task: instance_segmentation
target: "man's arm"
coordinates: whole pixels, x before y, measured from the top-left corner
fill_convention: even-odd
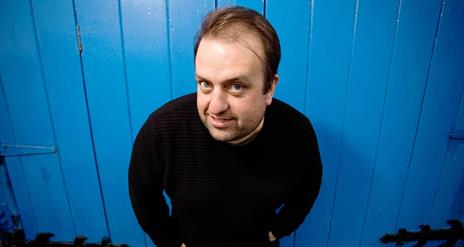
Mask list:
[[[141,227],[158,247],[179,247],[181,244],[177,234],[176,228],[169,214],[169,209],[164,198],[163,193],[164,186],[162,180],[164,168],[164,162],[161,149],[156,141],[156,137],[148,119],[138,134],[133,147],[129,170],[129,191],[133,209],[137,219]]]
[[[322,167],[317,140],[314,130],[310,122],[306,118],[304,139],[302,143],[302,154],[297,156],[301,159],[296,160],[298,167],[297,173],[298,177],[296,184],[281,208],[272,222],[271,229],[272,236],[279,238],[289,235],[301,225],[311,209],[319,193],[322,176]]]

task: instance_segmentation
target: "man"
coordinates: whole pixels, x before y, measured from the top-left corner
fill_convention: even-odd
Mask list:
[[[151,115],[141,129],[134,144],[129,172],[130,195],[134,211],[141,226],[158,247],[229,247],[255,247],[278,246],[278,239],[296,230],[309,212],[319,192],[322,171],[316,137],[309,120],[295,109],[273,97],[279,78],[277,70],[280,59],[280,45],[276,32],[264,17],[252,10],[240,7],[230,7],[211,12],[204,19],[195,44],[195,75],[197,83],[197,93],[184,96],[167,103]],[[168,195],[172,203],[171,215],[162,192]]]

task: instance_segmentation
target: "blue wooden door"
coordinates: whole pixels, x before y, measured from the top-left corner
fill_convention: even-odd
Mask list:
[[[55,233],[55,240],[71,240],[78,234],[84,234],[91,241],[100,241],[103,236],[111,236],[114,242],[124,242],[136,246],[144,245],[144,237],[134,218],[128,198],[126,173],[132,140],[126,99],[125,70],[117,67],[121,63],[120,54],[112,44],[101,42],[101,47],[89,45],[84,53],[81,35],[98,31],[97,39],[106,34],[119,35],[113,30],[98,30],[98,26],[85,26],[94,24],[94,20],[87,19],[85,2],[58,1],[21,1],[3,2],[1,8],[1,25],[2,48],[1,65],[2,143],[12,148],[32,147],[34,151],[26,151],[26,155],[10,155],[5,158],[23,223],[28,238],[33,238],[37,232],[49,231]],[[103,1],[91,16],[103,21],[111,21],[112,14],[118,16],[117,5],[104,6]],[[98,11],[108,7],[116,10],[107,15],[98,15]],[[108,56],[91,56],[99,51]],[[37,153],[36,148],[52,151]],[[83,42],[88,42],[93,36],[89,34]],[[116,31],[120,26],[110,24]],[[84,13],[79,24],[79,13]]]
[[[462,139],[450,138],[450,134],[464,130],[464,31],[464,2],[460,0],[406,0],[392,1],[370,0],[306,0],[288,1],[266,0],[117,0],[105,1],[1,0],[0,6],[0,142],[23,226],[29,239],[38,232],[47,231],[55,232],[57,240],[71,240],[78,234],[84,234],[92,241],[99,241],[104,236],[111,236],[114,243],[127,243],[133,246],[152,246],[137,224],[129,202],[127,190],[127,168],[133,139],[149,113],[169,100],[195,90],[193,74],[193,38],[203,15],[214,8],[234,4],[250,7],[265,15],[276,28],[282,42],[282,58],[277,96],[307,115],[312,121],[317,131],[324,167],[324,177],[320,195],[310,215],[296,233],[282,240],[283,247],[328,246],[382,246],[379,237],[400,227],[416,229],[419,224],[430,223],[434,227],[445,227],[448,218],[464,219],[464,147]]]
[[[93,240],[107,234],[107,223],[101,189],[101,182],[96,161],[82,75],[79,55],[76,44],[76,34],[72,3],[63,1],[53,3],[21,1],[8,2],[2,1],[0,9],[1,27],[1,55],[0,62],[1,72],[0,103],[2,111],[1,145],[8,145],[12,153],[5,158],[24,227],[29,238],[41,231],[49,231],[56,234],[57,239],[73,239],[77,233],[84,234]]]

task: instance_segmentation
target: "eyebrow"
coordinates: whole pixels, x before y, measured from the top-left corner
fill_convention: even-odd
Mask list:
[[[247,77],[243,76],[237,76],[239,77],[234,77],[229,79],[223,80],[225,81],[220,82],[220,84],[225,84],[236,81],[247,82],[248,82]],[[211,82],[211,81],[197,74],[195,74],[195,78],[198,80],[207,82]]]

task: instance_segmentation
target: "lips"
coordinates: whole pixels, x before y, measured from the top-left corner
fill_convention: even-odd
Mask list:
[[[232,123],[234,119],[232,118],[217,117],[212,115],[208,115],[208,116],[210,120],[210,124],[214,127],[219,129],[223,129],[229,127]]]

